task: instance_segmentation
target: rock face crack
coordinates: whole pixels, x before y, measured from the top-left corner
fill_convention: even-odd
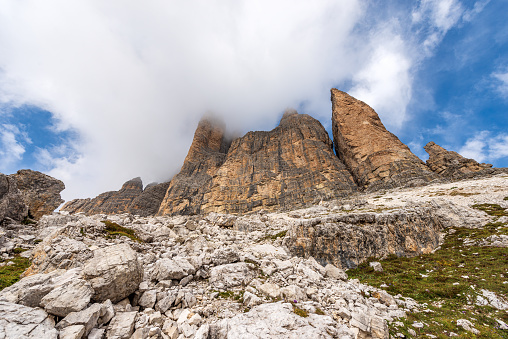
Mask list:
[[[338,156],[349,170],[360,187],[370,190],[395,187],[421,185],[438,177],[393,134],[387,131],[376,112],[366,104],[337,89],[331,89],[332,107],[332,119],[335,148]]]

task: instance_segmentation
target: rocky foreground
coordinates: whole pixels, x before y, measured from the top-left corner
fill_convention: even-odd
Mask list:
[[[36,225],[6,223],[0,231],[0,251],[3,258],[2,267],[11,266],[16,255],[30,259],[31,264],[20,281],[0,291],[0,338],[312,338],[390,338],[389,329],[413,312],[430,312],[426,304],[420,304],[404,295],[391,295],[382,288],[376,288],[348,278],[347,270],[369,261],[375,270],[383,269],[374,261],[392,255],[412,257],[430,253],[439,248],[451,228],[481,229],[490,221],[506,225],[508,217],[488,214],[474,206],[497,203],[502,211],[508,207],[508,179],[505,173],[491,177],[415,188],[400,188],[369,193],[357,193],[346,200],[326,201],[308,208],[285,212],[257,212],[242,216],[213,213],[207,215],[142,217],[130,214],[92,215],[57,213],[42,217]],[[508,310],[505,293],[479,290],[481,307]],[[476,240],[478,246],[508,247],[508,234]],[[472,335],[478,331],[470,320],[461,319],[455,326]],[[507,326],[500,318],[499,326]]]

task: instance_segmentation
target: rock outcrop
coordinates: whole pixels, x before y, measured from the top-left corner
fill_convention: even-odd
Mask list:
[[[11,177],[0,173],[0,225],[7,218],[17,221],[22,221],[28,214],[28,207],[25,202],[21,193],[17,188],[16,181]]]
[[[125,182],[119,191],[112,191],[103,193],[92,199],[77,199],[67,202],[60,210],[72,213],[77,213],[82,212],[88,215],[98,214],[102,213],[107,214],[112,214],[129,213],[143,215],[153,215],[158,209],[164,195],[163,191],[167,188],[168,183],[152,185],[143,190],[142,180],[138,177]]]
[[[331,89],[333,134],[335,147],[338,156],[346,166],[352,174],[356,182],[360,187],[371,190],[424,184],[436,178],[435,174],[429,170],[422,161],[411,152],[409,148],[405,145],[393,134],[387,131],[376,112],[365,103],[352,97],[346,93],[335,89]]]
[[[424,148],[429,155],[429,159],[426,161],[427,165],[431,170],[444,177],[456,180],[478,175],[493,174],[497,169],[493,169],[491,164],[479,163],[473,159],[465,158],[456,152],[447,150],[433,142],[429,142]]]
[[[159,215],[180,213],[183,214],[194,214],[199,213],[204,199],[203,195],[211,189],[211,180],[225,160],[231,142],[225,137],[225,124],[215,119],[207,117],[202,119],[199,123],[194,135],[193,141],[180,171],[171,181],[163,201],[158,212]]]
[[[285,240],[285,244],[293,254],[304,257],[312,256],[322,265],[331,264],[346,269],[355,267],[370,257],[386,257],[391,254],[399,256],[414,256],[429,253],[439,245],[440,233],[443,227],[439,219],[433,213],[432,208],[418,207],[410,209],[404,209],[387,213],[362,213],[302,220],[291,228]]]
[[[30,216],[38,220],[44,215],[50,214],[64,202],[59,193],[64,190],[65,186],[63,182],[40,172],[26,169],[17,171],[17,173],[10,175],[16,182],[17,187],[22,194],[25,202],[28,207],[28,211]]]
[[[322,125],[315,119],[307,115],[290,112],[284,115],[278,127],[268,132],[250,132],[240,138],[235,139],[228,148],[225,141],[223,128],[205,120],[201,122],[196,131],[193,143],[181,171],[172,181],[159,211],[158,215],[175,214],[189,214],[214,212],[225,213],[244,213],[261,209],[270,210],[295,208],[328,199],[349,195],[356,190],[356,186],[350,174],[333,152],[332,143]]]
[[[142,193],[133,199],[127,210],[130,214],[144,216],[155,215],[158,211],[161,204],[164,198],[168,188],[171,182],[164,182],[166,183],[154,184],[150,184],[146,186]]]

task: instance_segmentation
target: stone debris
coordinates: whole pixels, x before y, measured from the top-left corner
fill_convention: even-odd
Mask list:
[[[379,228],[401,225],[409,219],[415,226],[399,229],[400,244],[393,237],[393,248],[405,248],[407,253],[420,253],[418,249],[434,250],[439,245],[442,234],[451,226],[474,227],[460,221],[476,213],[468,196],[463,203],[452,199],[448,204],[434,204],[411,194],[414,200],[401,204],[398,190],[392,193],[391,210],[378,211],[375,201],[385,204],[385,200],[368,196],[364,199],[326,202],[315,206],[289,212],[259,212],[242,216],[212,213],[205,216],[163,216],[145,217],[128,214],[107,215],[59,214],[43,216],[37,224],[29,229],[13,226],[0,229],[3,242],[28,249],[24,254],[34,262],[21,280],[0,292],[0,338],[30,337],[28,326],[41,338],[161,338],[183,339],[188,338],[235,338],[249,335],[253,338],[388,338],[388,324],[425,308],[409,298],[391,295],[385,291],[348,278],[346,269],[363,262],[370,257],[382,258],[388,254],[382,247],[371,246],[362,232],[378,222]],[[126,237],[109,237],[103,232],[105,219],[132,230],[144,241],[135,241]],[[316,236],[320,227],[337,230],[328,246],[317,239],[298,237],[295,229],[313,229]],[[489,291],[479,290],[476,302],[503,310],[508,309],[508,304],[499,296]],[[332,239],[340,239],[345,247],[349,244],[366,244],[372,252],[358,247],[343,256],[333,251]],[[339,227],[353,231],[350,239],[340,236]],[[427,240],[416,234],[412,228],[428,231]],[[425,193],[437,188],[428,186],[419,189]],[[13,255],[12,250],[3,252],[8,259]],[[483,179],[486,184],[499,178]],[[506,192],[489,194],[504,197]],[[463,323],[473,331],[475,326]],[[480,193],[476,199],[486,199]],[[418,323],[412,329],[419,330]]]

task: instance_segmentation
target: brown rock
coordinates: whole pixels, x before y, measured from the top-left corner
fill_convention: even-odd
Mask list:
[[[291,112],[284,115],[278,127],[268,132],[250,132],[240,138],[235,139],[228,150],[224,137],[224,127],[202,122],[196,132],[193,143],[181,172],[173,179],[158,214],[183,214],[216,212],[225,213],[243,213],[263,209],[270,210],[295,208],[328,199],[345,196],[355,191],[356,187],[350,174],[333,152],[332,144],[324,128],[318,121],[307,115]]]
[[[331,89],[332,107],[332,118],[334,142],[337,154],[352,174],[358,185],[371,190],[404,186],[420,185],[435,179],[436,175],[428,169],[422,161],[417,157],[393,134],[387,131],[376,112],[366,104],[337,89]]]
[[[443,226],[439,218],[435,216],[431,208],[420,207],[388,213],[357,213],[305,220],[301,220],[289,230],[284,242],[292,254],[303,257],[314,257],[321,265],[332,264],[343,269],[355,267],[371,257],[379,258],[394,254],[398,256],[413,256],[428,253],[437,247]]]
[[[224,162],[230,143],[225,136],[225,127],[224,123],[217,120],[205,116],[199,123],[194,135],[193,141],[180,171],[171,181],[164,199],[161,204],[158,215],[171,214],[194,214],[199,213],[203,198],[204,193],[210,189],[212,177]]]
[[[2,224],[7,217],[16,221],[22,221],[28,214],[28,207],[25,203],[23,196],[17,187],[15,179],[9,176],[0,173],[0,224]]]
[[[164,198],[170,183],[166,182],[167,183],[155,184],[151,184],[146,187],[141,194],[136,197],[131,203],[128,208],[128,212],[135,215],[146,216],[155,215],[158,211],[161,203]]]
[[[29,208],[29,213],[33,218],[38,219],[44,215],[50,214],[64,202],[59,193],[66,188],[63,182],[40,172],[26,169],[17,171],[17,173],[9,176],[15,180],[17,187],[22,194],[25,202]]]
[[[107,214],[116,214],[129,212],[129,207],[133,200],[143,192],[143,187],[141,179],[139,177],[130,180],[123,184],[122,188],[118,191],[112,191],[103,193],[92,199],[79,199],[73,200],[65,204],[61,209],[62,211],[66,211],[70,213],[74,213],[83,212],[88,215],[98,214],[102,213]]]
[[[491,174],[495,172],[491,164],[481,164],[472,159],[465,158],[459,154],[453,151],[448,151],[433,142],[429,142],[424,148],[429,155],[429,158],[426,163],[431,170],[445,177],[453,179],[461,179],[482,174]]]

